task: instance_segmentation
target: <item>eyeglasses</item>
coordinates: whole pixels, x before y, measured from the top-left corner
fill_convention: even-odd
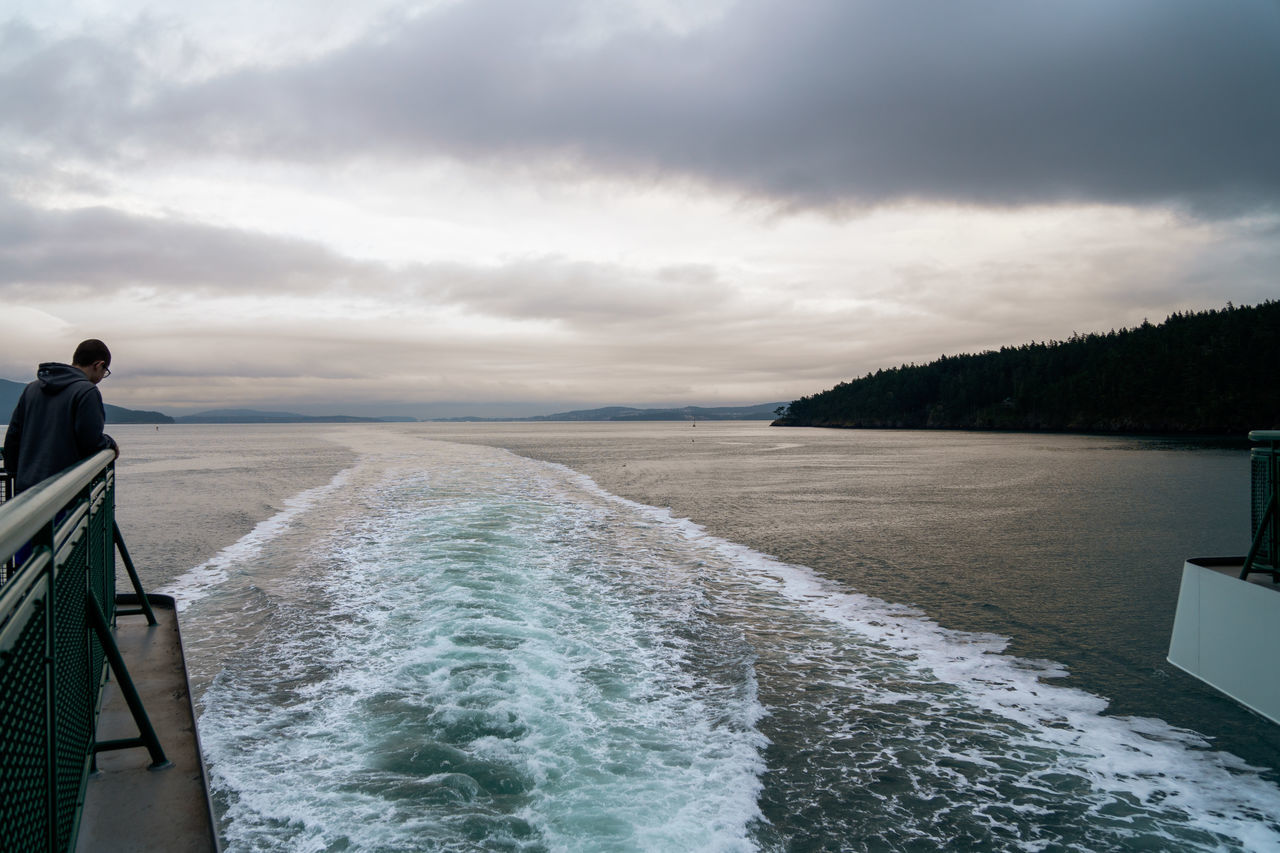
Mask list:
[[[105,379],[111,375],[111,370],[104,364],[104,369],[103,378]]]

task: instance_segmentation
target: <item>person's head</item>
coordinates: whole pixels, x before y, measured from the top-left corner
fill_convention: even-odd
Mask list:
[[[97,384],[110,373],[111,354],[105,343],[97,339],[87,339],[78,345],[73,356],[72,365],[84,372],[91,382]]]

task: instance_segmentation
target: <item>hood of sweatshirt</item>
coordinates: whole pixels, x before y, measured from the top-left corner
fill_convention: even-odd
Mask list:
[[[38,366],[37,378],[41,383],[41,389],[47,395],[56,395],[71,386],[79,382],[90,382],[84,371],[70,365],[59,363],[43,363]]]

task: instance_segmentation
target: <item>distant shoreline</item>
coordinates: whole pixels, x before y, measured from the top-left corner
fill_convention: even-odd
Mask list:
[[[767,403],[742,407],[708,407],[654,408],[645,409],[617,406],[524,417],[488,417],[470,416],[439,418],[418,418],[403,416],[366,417],[343,415],[327,415],[315,416],[289,412],[262,411],[247,409],[212,410],[195,414],[172,417],[158,412],[140,412],[107,405],[107,423],[194,424],[262,424],[271,423],[294,424],[319,423],[503,423],[526,422],[633,422],[762,421],[774,419],[783,403]]]
[[[1079,435],[1107,437],[1147,438],[1165,440],[1182,439],[1195,442],[1217,443],[1236,443],[1243,447],[1250,446],[1246,432],[1193,432],[1141,429],[1125,430],[1121,429],[1017,428],[966,426],[926,426],[912,425],[890,426],[883,425],[798,423],[784,417],[771,422],[771,427],[880,431],[954,432],[1029,435]]]

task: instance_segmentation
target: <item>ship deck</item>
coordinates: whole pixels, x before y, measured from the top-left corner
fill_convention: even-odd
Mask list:
[[[1245,580],[1238,578],[1245,561],[1243,557],[1190,558],[1184,565],[1168,656],[1169,662],[1274,722],[1280,723],[1280,685],[1269,657],[1260,650],[1275,649],[1280,643],[1280,586],[1273,582],[1270,571],[1253,573]]]
[[[1187,563],[1233,578],[1238,578],[1243,569],[1246,557],[1242,556],[1230,556],[1228,557],[1198,557],[1187,559]],[[1275,582],[1269,572],[1256,571],[1252,573],[1245,581],[1280,593],[1280,583]]]
[[[171,767],[151,771],[148,750],[140,747],[99,753],[96,772],[89,778],[76,848],[81,851],[119,850],[194,853],[216,853],[219,849],[193,711],[174,600],[168,596],[147,595],[159,624],[150,627],[142,615],[120,615],[115,630],[116,641]],[[105,685],[97,732],[98,741],[137,737],[138,731],[115,679]],[[120,595],[118,604],[137,606],[137,596]]]

